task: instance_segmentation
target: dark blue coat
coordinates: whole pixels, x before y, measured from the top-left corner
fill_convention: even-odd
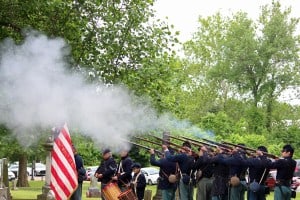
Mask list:
[[[139,200],[143,200],[144,198],[144,194],[146,186],[146,179],[143,173],[136,173],[138,174],[134,174],[133,179],[131,180],[136,181],[136,186],[135,191],[134,191],[138,199]]]
[[[230,166],[218,163],[214,163],[213,173],[214,177],[212,189],[211,194],[212,192],[212,196],[227,195],[228,191],[228,187],[229,167]],[[218,156],[222,157],[225,159],[229,156],[225,154],[219,154]]]
[[[169,151],[165,151],[165,155],[168,160],[174,162],[178,162],[179,166],[180,169],[182,174],[185,174],[190,175],[193,167],[194,165],[194,159],[193,157],[188,155],[184,153],[180,153],[175,155],[171,155],[171,153]]]
[[[96,173],[104,175],[103,176],[103,177],[98,179],[98,181],[100,181],[105,184],[109,182],[114,175],[116,171],[117,165],[115,161],[112,157],[111,157],[106,160],[103,160],[100,165],[96,171]]]
[[[270,162],[268,165],[269,168],[272,169],[277,169],[276,180],[281,180],[285,182],[286,183],[290,182],[292,180],[296,165],[296,161],[291,158],[292,157],[289,157],[285,158],[279,159],[274,162]],[[288,185],[290,184],[286,184],[284,185]]]
[[[220,156],[219,155],[214,159],[215,161],[216,162],[220,164],[224,164],[229,166],[229,177],[234,176],[236,176],[243,180],[245,179],[245,175],[247,168],[247,166],[245,166],[246,155],[242,152],[237,152],[228,157]]]
[[[195,162],[193,167],[195,170],[199,170],[199,168],[202,172],[202,176],[200,177],[211,178],[213,174],[214,165],[209,159],[209,155],[206,153],[204,153],[204,155],[199,157]]]
[[[168,160],[166,158],[162,158],[156,161],[155,154],[151,154],[150,159],[150,163],[151,165],[160,167],[160,173],[159,171],[160,179],[158,184],[158,188],[163,190],[164,189],[171,189],[173,188],[175,190],[177,186],[177,184],[175,183],[170,183],[168,180],[168,176],[171,174],[175,174],[176,172],[176,163]],[[178,171],[177,173],[179,173]]]
[[[120,162],[116,171],[118,175],[118,185],[124,185],[130,183],[130,182],[132,178],[132,171],[131,167],[133,163],[132,159],[130,157],[126,156],[127,157],[122,157]]]
[[[269,172],[269,169],[267,168],[267,164],[271,161],[265,156],[260,156],[258,157],[248,158],[245,162],[248,167],[249,173],[249,178],[250,182],[253,182],[254,180],[259,183],[263,185],[264,184]]]
[[[74,156],[76,167],[78,175],[78,182],[81,183],[86,179],[86,170],[84,168],[83,161],[82,157],[78,154],[76,153]]]

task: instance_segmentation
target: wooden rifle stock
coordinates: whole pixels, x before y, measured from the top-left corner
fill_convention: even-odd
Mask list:
[[[146,139],[147,138],[142,138],[137,136],[133,136],[133,138],[146,142],[156,145],[160,146],[161,148],[162,144],[157,142],[156,142]]]
[[[204,145],[211,147],[216,147],[216,145],[211,144],[195,140],[182,136],[175,137],[170,135],[169,137],[175,139],[182,141],[187,141],[194,145],[198,147],[202,147]]]
[[[138,147],[145,148],[143,149],[149,150],[153,148],[151,148],[140,144],[133,142],[129,141],[125,141],[127,142]],[[159,151],[154,149],[155,153],[159,154],[160,155],[165,155],[163,153]]]
[[[182,146],[175,143],[173,143],[169,141],[167,141],[163,139],[153,135],[149,135],[163,142],[163,144],[167,145],[168,146],[173,146],[173,147],[170,147],[174,149],[174,147],[179,149],[182,149]],[[198,157],[198,154],[192,150],[191,151],[193,157]]]
[[[153,135],[149,135],[152,137],[156,139],[161,141],[162,143],[163,144],[169,146],[173,146],[174,149],[174,147],[177,148],[181,148],[182,146],[175,143],[173,143],[169,141],[163,139],[159,137]]]
[[[206,146],[208,147],[205,147],[209,150],[209,154],[211,155],[214,154],[216,149],[212,149],[218,147],[215,145],[203,142],[191,139],[188,138],[183,136],[176,137],[169,135],[170,138],[176,139],[182,141],[188,141],[192,144],[197,146],[199,151],[200,151],[200,148],[205,145]]]
[[[239,148],[247,150],[252,152],[256,152],[257,150],[252,148],[241,145],[236,144],[228,142],[223,141],[224,144],[231,145],[235,147],[239,147]],[[272,154],[270,154],[266,152],[261,151],[263,152],[262,153],[268,157],[275,159],[278,158],[278,157]]]
[[[213,147],[217,147],[217,145],[212,144],[201,141],[200,141],[193,139],[183,136],[179,136],[180,138],[184,138],[181,140],[187,140],[191,142],[192,143],[197,144],[197,146],[200,146],[198,147],[205,145]]]
[[[185,139],[197,142],[203,145],[211,146],[212,147],[219,148],[225,151],[229,152],[233,149],[230,146],[226,145],[226,146],[213,141],[208,140],[206,139],[202,139],[206,141],[206,142],[196,140],[192,139],[182,136],[179,136]]]

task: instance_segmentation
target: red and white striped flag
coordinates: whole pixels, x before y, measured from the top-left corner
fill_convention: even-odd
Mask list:
[[[56,200],[67,200],[72,194],[77,187],[78,183],[76,167],[74,156],[72,149],[72,142],[66,123],[63,128],[58,132],[54,136],[53,149],[51,153],[51,172],[50,187],[54,194]]]

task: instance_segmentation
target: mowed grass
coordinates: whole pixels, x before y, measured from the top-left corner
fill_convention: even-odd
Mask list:
[[[45,184],[45,181],[42,181],[38,180],[36,181],[29,181],[29,183],[30,187],[27,187],[17,188],[14,190],[11,188],[10,192],[11,190],[12,199],[37,199],[37,195],[42,194],[42,188]],[[87,199],[92,200],[98,200],[101,198],[87,198],[86,195],[86,191],[87,193],[89,186],[90,188],[90,182],[86,181],[85,181],[83,185],[83,189],[82,194],[83,192],[82,198],[83,200]],[[99,187],[100,189],[100,184]]]
[[[10,190],[12,197],[13,200],[16,199],[28,200],[29,199],[37,199],[37,195],[42,194],[42,188],[45,184],[45,181],[37,180],[35,181],[29,181],[29,183],[30,187],[28,187],[16,188],[14,191],[11,186],[10,188]],[[101,198],[96,198],[86,197],[86,194],[90,186],[90,182],[89,181],[85,181],[83,184],[82,199],[85,200],[98,200]],[[154,186],[147,186],[146,190],[150,190],[152,191],[152,195],[153,197],[156,191],[156,186],[152,185]],[[98,184],[99,189],[100,188],[100,184]],[[12,186],[12,183],[9,185]]]
[[[37,199],[37,195],[42,194],[42,188],[45,183],[44,181],[37,180],[35,181],[29,181],[29,183],[30,187],[22,188],[18,188],[15,190],[11,190],[12,199],[21,199],[25,200],[32,199]],[[86,197],[86,191],[87,193],[89,186],[90,188],[90,182],[86,181],[85,181],[83,185],[83,192],[82,199],[85,200],[98,200],[101,198],[94,198]],[[146,189],[147,190],[151,190],[152,192],[152,197],[155,195],[156,191],[156,185],[149,186],[149,184]],[[274,194],[272,191],[271,194],[267,196],[267,200],[273,200],[274,198]],[[300,200],[300,193],[297,193],[297,198],[294,199],[296,200]],[[196,188],[195,190],[194,194],[196,192]],[[99,187],[100,189],[100,185],[99,183]]]

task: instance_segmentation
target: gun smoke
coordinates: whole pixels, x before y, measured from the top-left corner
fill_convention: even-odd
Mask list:
[[[63,39],[56,38],[50,39],[43,35],[34,33],[28,35],[23,43],[19,45],[15,44],[13,40],[7,39],[0,44],[0,109],[2,114],[0,116],[0,123],[4,124],[11,129],[23,145],[29,146],[38,133],[36,127],[50,130],[55,126],[62,126],[66,121],[72,134],[72,129],[76,129],[85,134],[92,137],[97,143],[114,145],[118,145],[120,138],[125,138],[134,132],[145,132],[159,127],[163,124],[162,119],[158,119],[156,112],[144,101],[138,104],[135,98],[125,87],[119,86],[107,86],[103,84],[87,84],[81,74],[68,72],[68,66],[64,59],[70,55],[70,50]]]

